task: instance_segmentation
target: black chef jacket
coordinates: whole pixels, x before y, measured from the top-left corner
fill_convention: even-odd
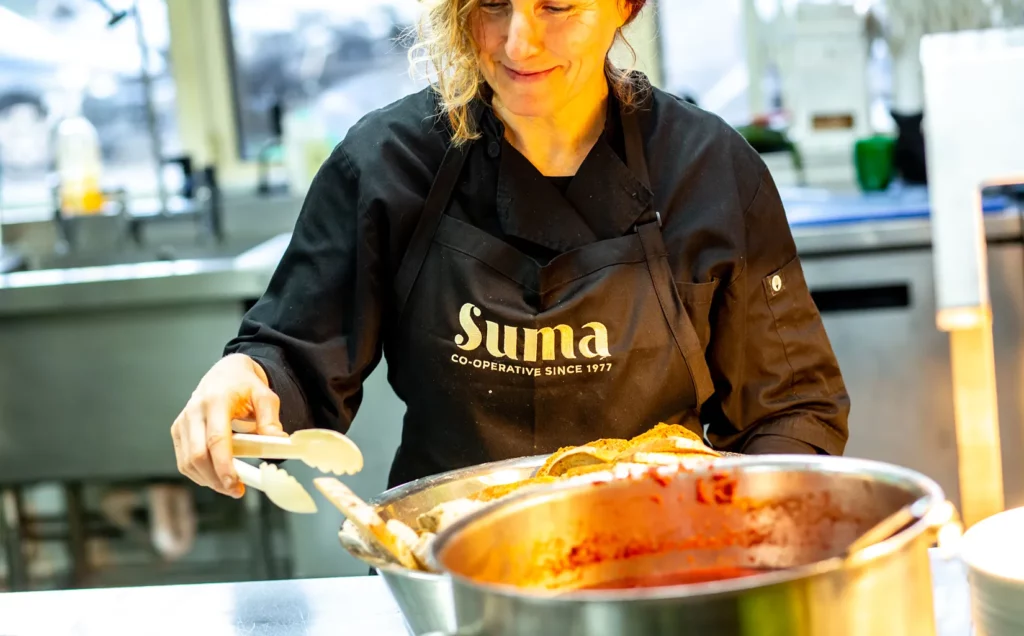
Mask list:
[[[663,219],[663,234],[677,288],[702,344],[716,392],[700,411],[710,441],[715,448],[748,453],[842,453],[846,444],[849,400],[834,354],[807,288],[779,194],[760,156],[724,121],[656,88],[638,112],[652,188],[638,193],[628,183],[617,103],[611,98],[606,130],[572,180],[545,178],[504,139],[504,126],[483,102],[475,105],[482,136],[470,149],[451,213],[508,243],[542,264],[567,250],[627,233],[652,200]],[[288,247],[264,295],[245,316],[238,336],[227,345],[225,353],[245,353],[262,365],[281,400],[281,421],[287,431],[316,426],[347,431],[360,404],[363,382],[380,360],[383,343],[395,327],[392,280],[413,232],[450,137],[433,92],[426,89],[366,116],[351,129],[314,178]]]

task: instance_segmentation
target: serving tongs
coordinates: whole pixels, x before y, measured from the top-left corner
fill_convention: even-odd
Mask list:
[[[234,433],[232,439],[232,448],[234,457],[244,457],[282,460],[297,459],[322,472],[337,474],[355,474],[363,468],[363,459],[360,449],[352,440],[339,432],[327,429],[304,429],[296,432],[287,437],[265,436],[246,433]],[[235,430],[252,430],[252,422],[236,421],[231,424]]]
[[[247,486],[263,492],[271,502],[289,512],[301,514],[312,514],[317,512],[317,506],[308,492],[298,481],[284,470],[275,465],[263,463],[258,467],[238,459],[234,459],[234,467],[241,482]]]

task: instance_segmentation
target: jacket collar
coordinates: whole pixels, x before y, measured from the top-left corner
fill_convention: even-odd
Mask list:
[[[584,161],[564,195],[504,138],[505,127],[486,103],[480,107],[482,140],[489,158],[499,161],[497,196],[497,210],[502,229],[506,234],[561,252],[581,247],[595,241],[616,238],[628,232],[653,202],[653,193],[623,161],[621,112],[619,101],[610,96],[607,122],[604,132]]]

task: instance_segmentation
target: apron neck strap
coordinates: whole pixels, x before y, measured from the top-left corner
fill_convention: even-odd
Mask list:
[[[470,142],[457,147],[450,143],[425,201],[423,209],[395,276],[396,304],[398,311],[402,312],[421,269],[445,210],[455,190],[471,146]]]
[[[651,189],[651,182],[644,150],[644,145],[637,114],[636,108],[621,106],[620,117],[622,123],[627,165],[637,178],[646,188]],[[661,214],[651,205],[638,219],[635,227],[655,222],[661,227]]]

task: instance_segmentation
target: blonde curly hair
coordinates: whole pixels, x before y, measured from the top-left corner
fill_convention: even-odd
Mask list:
[[[480,96],[486,84],[479,69],[469,22],[471,14],[482,0],[420,0],[425,6],[416,31],[416,40],[408,54],[413,73],[429,80],[439,97],[442,113],[448,120],[453,133],[452,143],[460,145],[479,138],[480,134],[470,112],[471,103]],[[617,68],[610,60],[606,60],[606,73],[615,96],[627,107],[632,107],[639,103],[648,87],[638,82],[630,70]],[[625,0],[631,13],[627,25],[637,17],[648,0]],[[629,48],[635,61],[635,54],[620,30],[616,37]]]

